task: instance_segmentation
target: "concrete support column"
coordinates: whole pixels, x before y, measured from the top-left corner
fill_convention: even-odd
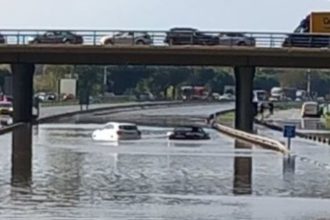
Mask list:
[[[33,76],[35,68],[34,64],[12,64],[11,67],[13,75],[13,94],[14,102],[13,100],[14,113],[13,117],[14,123],[23,122],[32,122],[33,116],[32,117],[33,99]]]
[[[13,131],[12,140],[12,184],[17,185],[25,185],[29,184],[32,176],[32,125],[33,117],[32,113],[33,103],[33,76],[35,68],[33,64],[15,64],[11,65],[13,77],[13,109],[14,107],[13,119],[14,123],[22,122],[27,124],[18,128]]]
[[[247,132],[253,132],[254,107],[253,102],[253,81],[255,73],[255,67],[236,67],[234,68],[236,80],[236,111],[235,128]]]

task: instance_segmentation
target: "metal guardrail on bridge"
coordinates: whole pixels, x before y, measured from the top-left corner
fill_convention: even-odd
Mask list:
[[[0,31],[5,45],[27,45],[33,43],[43,43],[47,44],[60,43],[73,43],[98,46],[99,45],[132,45],[165,46],[188,45],[226,46],[245,46],[267,48],[294,47],[299,47],[330,48],[330,35],[315,35],[309,34],[287,33],[245,32],[200,31],[193,29],[176,29],[168,31],[152,31],[130,30],[65,30],[61,31],[43,30],[14,30],[4,29]],[[55,32],[58,34],[61,32],[68,32],[72,33],[83,38],[78,42],[71,41],[63,36],[56,39]],[[43,36],[45,40],[36,40],[37,36]],[[49,35],[45,35],[47,32]]]

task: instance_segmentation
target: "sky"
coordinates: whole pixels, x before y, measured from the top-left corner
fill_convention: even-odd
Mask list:
[[[293,31],[300,21],[308,14],[313,11],[330,11],[330,0],[1,0],[0,15],[0,29],[71,29],[108,30],[117,29],[146,30],[167,30],[173,27],[193,27],[203,30],[218,31],[222,30],[227,31],[243,31],[288,32]]]

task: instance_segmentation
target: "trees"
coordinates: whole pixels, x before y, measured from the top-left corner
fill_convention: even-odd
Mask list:
[[[159,66],[96,66],[50,65],[46,65],[40,67],[35,76],[36,88],[38,92],[39,90],[57,92],[59,79],[70,77],[78,77],[78,92],[87,89],[90,95],[95,95],[103,92],[104,74],[107,73],[108,77],[108,90],[118,95],[139,93],[144,92],[150,92],[157,96],[168,96],[171,92],[173,98],[176,91],[181,86],[207,86],[212,92],[223,93],[224,85],[234,85],[235,80],[232,68],[208,67],[191,67]],[[255,89],[262,89],[270,91],[272,87],[278,86],[302,89],[306,89],[306,69],[286,69],[258,68],[255,78]],[[312,90],[317,92],[323,96],[330,93],[330,71],[326,70],[311,70],[312,80]],[[3,82],[1,71],[10,74],[6,68],[0,70],[0,87]]]

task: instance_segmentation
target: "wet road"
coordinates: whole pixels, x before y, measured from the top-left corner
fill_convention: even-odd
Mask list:
[[[34,143],[33,180],[30,187],[10,187],[10,135],[0,136],[2,151],[0,158],[0,219],[142,219],[186,220],[245,219],[291,219],[326,219],[330,214],[330,187],[327,183],[330,179],[329,171],[300,160],[296,161],[295,167],[283,165],[283,157],[277,153],[238,143],[223,135],[210,131],[212,140],[200,142],[169,143],[164,136],[169,129],[142,127],[143,139],[139,141],[125,142],[119,144],[95,143],[90,138],[91,132],[100,125],[58,125],[43,125],[34,129]]]
[[[240,219],[285,219],[294,220],[327,219],[330,214],[328,210],[330,203],[329,168],[297,158],[294,165],[284,162],[281,154],[240,143],[220,134],[210,131],[212,140],[200,142],[167,142],[165,135],[171,129],[142,127],[143,139],[139,141],[124,142],[119,144],[101,143],[93,142],[90,137],[92,131],[101,126],[93,124],[70,125],[65,123],[54,125],[43,125],[34,129],[34,154],[32,183],[22,187],[11,187],[10,162],[11,158],[10,135],[0,136],[2,151],[0,155],[0,219],[110,219],[191,220]],[[232,106],[212,105],[211,106],[145,110],[133,114],[167,115],[180,114],[204,117],[211,113]],[[305,143],[305,149],[310,146],[304,154],[312,154],[314,146]],[[328,151],[322,150],[319,156],[326,160]],[[279,135],[265,131],[264,135]],[[123,112],[122,115],[129,115],[134,113]]]

